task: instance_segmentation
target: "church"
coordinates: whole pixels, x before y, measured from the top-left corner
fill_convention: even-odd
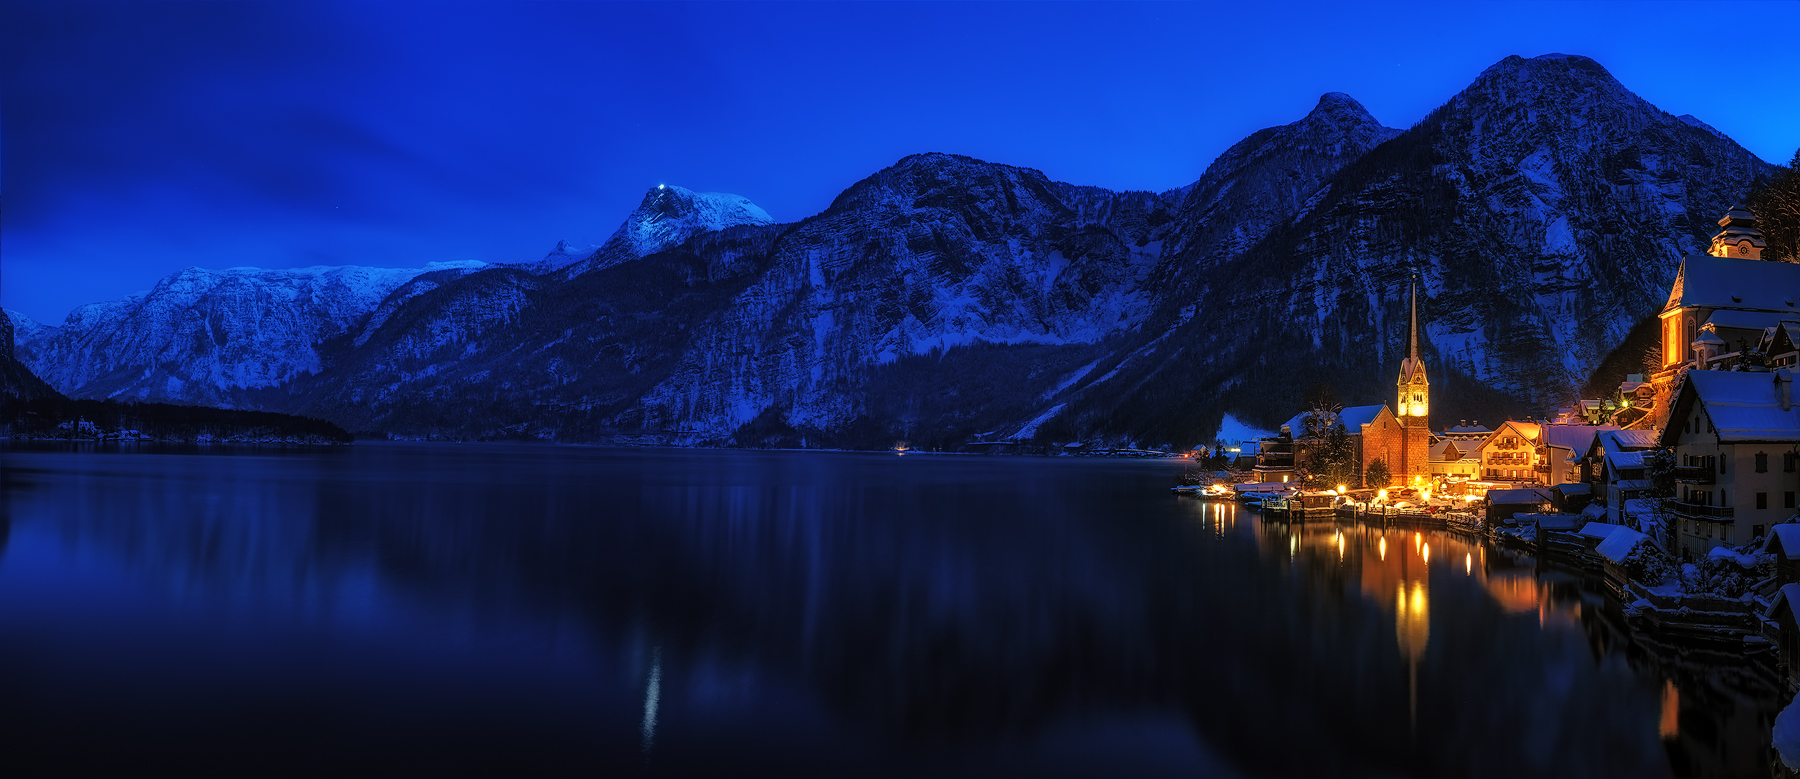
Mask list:
[[[1432,435],[1429,428],[1429,382],[1419,348],[1417,285],[1411,287],[1411,311],[1408,355],[1401,363],[1395,407],[1384,404],[1350,407],[1337,410],[1336,417],[1354,448],[1359,478],[1365,481],[1371,465],[1379,459],[1387,467],[1392,487],[1428,484],[1432,478]],[[1262,482],[1287,482],[1296,466],[1307,467],[1318,442],[1308,434],[1307,419],[1313,412],[1302,412],[1280,426],[1279,435],[1263,441],[1253,477]]]
[[[1717,222],[1722,229],[1711,241],[1706,252],[1693,254],[1683,259],[1660,317],[1662,326],[1661,367],[1650,375],[1656,407],[1645,427],[1663,427],[1674,395],[1688,370],[1730,370],[1751,351],[1772,365],[1792,364],[1793,341],[1800,337],[1800,264],[1762,259],[1766,241],[1753,214],[1741,205],[1732,208]]]
[[[1431,477],[1431,449],[1432,437],[1429,426],[1429,384],[1425,366],[1419,351],[1417,283],[1411,289],[1411,309],[1408,356],[1402,360],[1397,383],[1397,401],[1392,416],[1393,424],[1374,429],[1364,428],[1361,457],[1364,474],[1373,460],[1380,459],[1387,465],[1394,486],[1406,486],[1429,481]]]

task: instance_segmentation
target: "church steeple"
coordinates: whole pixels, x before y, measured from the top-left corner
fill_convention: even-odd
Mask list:
[[[1757,219],[1746,207],[1740,204],[1731,208],[1718,222],[1721,230],[1712,240],[1708,249],[1709,254],[1719,257],[1736,257],[1742,259],[1761,260],[1766,244],[1765,236],[1757,229]]]
[[[1403,426],[1426,426],[1429,409],[1429,386],[1424,365],[1419,351],[1417,297],[1417,283],[1415,279],[1410,288],[1410,305],[1411,309],[1408,356],[1403,360],[1398,383],[1398,407],[1396,416],[1401,418]]]
[[[1416,278],[1411,287],[1411,325],[1410,329],[1411,337],[1410,341],[1409,358],[1416,363],[1419,357],[1418,352],[1417,321],[1417,311]]]

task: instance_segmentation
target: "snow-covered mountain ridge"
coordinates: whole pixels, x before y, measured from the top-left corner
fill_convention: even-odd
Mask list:
[[[913,155],[848,187],[823,214],[780,225],[742,198],[654,187],[601,249],[586,253],[564,243],[541,264],[420,272],[374,294],[344,295],[336,308],[285,291],[258,298],[249,288],[293,283],[246,279],[243,294],[199,295],[167,280],[147,297],[84,307],[59,329],[19,324],[20,355],[63,392],[251,404],[327,417],[350,428],[445,436],[527,436],[579,441],[636,433],[700,440],[953,444],[981,433],[1048,440],[1098,436],[1149,443],[1190,443],[1210,437],[1224,412],[1265,427],[1286,417],[1308,391],[1328,384],[1345,401],[1380,402],[1392,389],[1408,278],[1422,277],[1436,414],[1538,411],[1561,403],[1630,327],[1660,303],[1680,253],[1705,241],[1710,219],[1739,198],[1767,165],[1693,117],[1673,117],[1638,99],[1589,58],[1555,56],[1504,59],[1411,129],[1384,128],[1349,96],[1330,92],[1299,121],[1255,132],[1218,157],[1192,185],[1161,193],[1119,192],[1052,181],[1037,171],[944,154]]]
[[[189,268],[162,279],[153,289],[123,299],[86,305],[74,310],[61,326],[45,326],[8,311],[29,366],[53,386],[69,387],[73,396],[164,400],[212,405],[234,405],[244,389],[272,387],[301,373],[322,370],[321,344],[362,323],[397,287],[423,274],[457,275],[480,269],[483,262],[448,262],[410,269],[333,266],[281,269],[239,267],[220,270]]]

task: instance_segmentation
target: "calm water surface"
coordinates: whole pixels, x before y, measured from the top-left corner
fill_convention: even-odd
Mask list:
[[[1167,494],[1176,462],[430,445],[360,445],[330,452],[169,453],[6,450],[0,456],[0,760],[15,768],[166,768],[392,774],[395,770],[569,775],[1470,776],[1766,776],[1769,725],[1782,704],[1771,673],[1753,663],[1635,641],[1595,583],[1442,533],[1281,523]]]

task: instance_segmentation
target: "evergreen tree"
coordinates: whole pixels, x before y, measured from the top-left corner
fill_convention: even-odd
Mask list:
[[[1767,247],[1763,255],[1765,259],[1800,262],[1800,150],[1796,150],[1793,160],[1786,167],[1777,167],[1768,179],[1760,179],[1754,183],[1745,204],[1758,219],[1758,228],[1765,236]]]
[[[1364,481],[1364,487],[1378,489],[1388,487],[1391,481],[1391,472],[1383,459],[1377,458],[1370,463],[1365,474]]]

